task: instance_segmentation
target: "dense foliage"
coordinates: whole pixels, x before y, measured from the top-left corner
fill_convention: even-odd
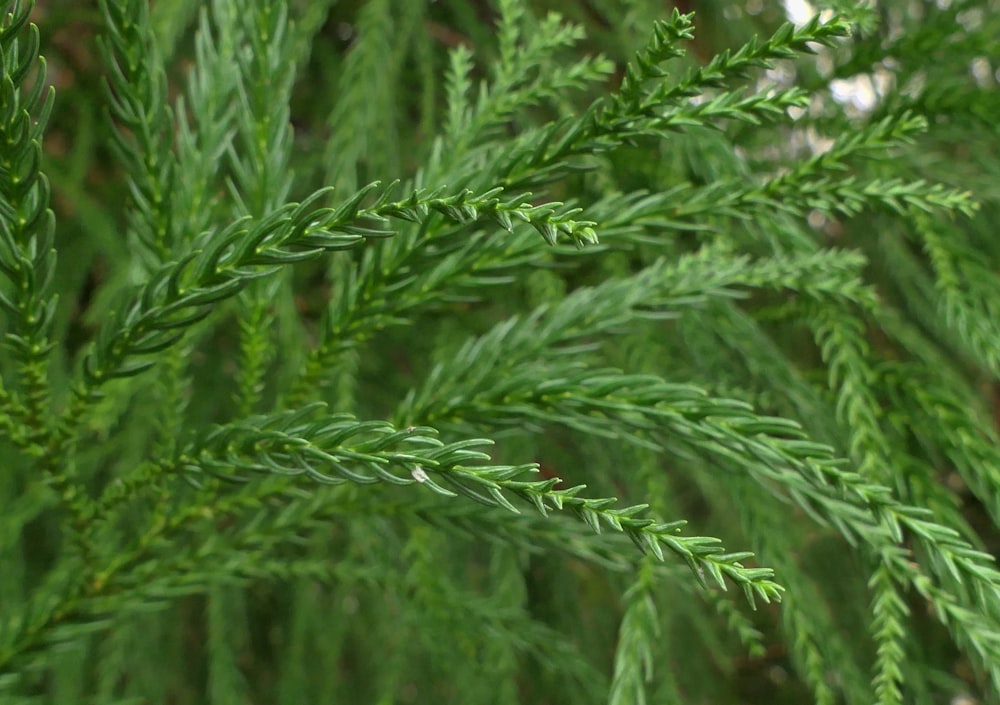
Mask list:
[[[835,2],[785,22],[802,3],[720,2],[485,0],[103,0],[6,3],[0,44],[0,702],[65,703],[874,703],[1000,702],[1000,577],[990,553],[1000,547],[1000,243],[992,234],[1000,206],[1000,9],[994,0]]]

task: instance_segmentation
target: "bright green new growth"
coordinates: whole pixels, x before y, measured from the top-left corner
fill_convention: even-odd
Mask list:
[[[922,4],[923,21],[841,3],[799,27],[731,5],[727,27],[750,38],[734,50],[709,51],[689,15],[640,0],[580,4],[575,20],[541,12],[542,1],[500,0],[481,17],[478,2],[369,0],[353,10],[330,1],[216,0],[206,3],[102,0],[92,20],[65,20],[19,0],[8,6],[0,35],[0,510],[0,702],[612,702],[936,703],[966,692],[1000,703],[1000,576],[990,552],[1000,534],[1000,435],[991,405],[1000,379],[1000,254],[990,226],[996,206],[995,77],[981,70],[1000,28],[988,2]],[[82,117],[70,126],[46,77],[39,39],[60,23],[93,21],[103,93],[66,81]],[[854,110],[831,100],[832,80],[889,75],[872,106]]]

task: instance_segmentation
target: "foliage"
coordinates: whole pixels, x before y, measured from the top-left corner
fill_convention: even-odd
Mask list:
[[[370,0],[364,3],[280,0],[15,2],[0,28],[0,458],[0,703],[456,702],[933,703],[960,697],[1000,703],[1000,574],[994,564],[1000,521],[1000,251],[989,226],[997,214],[998,9],[993,1],[832,3],[795,25],[777,4],[690,3],[669,12],[652,0],[568,2],[558,15],[542,0]]]

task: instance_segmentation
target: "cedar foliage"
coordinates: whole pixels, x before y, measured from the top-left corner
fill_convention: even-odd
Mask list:
[[[270,0],[31,2],[8,2],[0,36],[0,382],[0,702],[48,703],[875,703],[1000,702],[1000,577],[992,558],[1000,515],[1000,445],[994,406],[1000,387],[1000,248],[990,227],[998,215],[997,62],[1000,10],[993,1],[829,3],[816,18],[793,26],[776,3],[694,3],[680,11],[658,1]],[[842,99],[846,85],[867,88],[868,101]]]

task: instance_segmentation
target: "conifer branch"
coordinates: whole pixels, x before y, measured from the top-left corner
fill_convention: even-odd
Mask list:
[[[28,21],[34,2],[15,1],[0,25],[0,173],[0,271],[10,284],[9,295],[0,286],[0,311],[6,314],[9,329],[3,336],[4,346],[13,352],[19,388],[9,393],[0,378],[0,412],[10,440],[36,462],[34,474],[56,491],[71,522],[68,533],[78,530],[88,507],[73,480],[71,468],[62,468],[45,450],[59,437],[51,414],[51,355],[55,345],[51,337],[58,299],[53,287],[56,273],[55,219],[50,207],[50,185],[41,170],[43,134],[54,104],[54,88],[46,86],[45,61],[39,55],[39,30]],[[15,537],[21,526],[14,521]],[[30,75],[33,81],[29,90],[27,81]]]
[[[733,506],[747,535],[760,550],[762,559],[777,567],[775,571],[788,576],[793,582],[782,605],[781,626],[788,639],[791,659],[811,691],[815,702],[835,703],[840,699],[851,701],[871,700],[872,693],[865,675],[853,660],[849,637],[840,635],[832,612],[814,607],[824,601],[821,591],[802,566],[803,558],[811,553],[811,542],[804,532],[791,533],[783,530],[790,518],[788,509],[769,487],[756,482],[749,477],[726,476],[718,485],[729,494]],[[831,664],[836,664],[836,684],[830,682]]]
[[[755,123],[760,119],[753,113],[759,108],[763,113],[781,114],[789,107],[803,105],[804,94],[796,89],[742,99],[737,91],[696,106],[678,106],[681,100],[700,95],[708,88],[722,87],[732,79],[745,77],[751,69],[768,68],[774,60],[793,58],[796,54],[810,51],[810,43],[826,45],[847,34],[847,24],[837,19],[821,25],[818,16],[797,30],[788,22],[766,41],[761,42],[755,38],[734,53],[724,52],[715,56],[706,66],[690,71],[686,77],[674,85],[660,83],[650,93],[641,89],[642,83],[656,81],[666,75],[659,64],[681,55],[673,44],[679,39],[692,39],[691,15],[681,15],[676,9],[670,21],[657,23],[650,44],[637,54],[636,62],[628,67],[620,92],[601,113],[598,122],[601,132],[632,137],[643,134],[656,136],[676,125],[702,125],[714,119],[740,119]]]
[[[996,659],[1000,654],[1000,644],[991,644],[987,635],[991,629],[1000,629],[1000,613],[988,614],[988,605],[1000,596],[1000,571],[993,567],[993,557],[973,547],[954,529],[935,522],[934,517],[924,518],[911,507],[884,505],[876,512],[894,535],[903,527],[913,535],[927,554],[931,572],[942,586],[935,585],[921,573],[916,564],[907,564],[901,550],[875,546],[878,557],[897,580],[906,579],[923,595],[932,601],[941,620],[955,635],[958,640],[974,646],[993,682],[999,673]],[[852,431],[852,454],[857,458],[862,476],[890,479],[893,455],[877,421],[876,405],[867,390],[871,387],[871,372],[867,369],[858,320],[844,315],[832,309],[826,309],[814,317],[814,330],[832,372],[831,386],[839,391],[838,415]],[[887,699],[893,697],[891,682],[899,679],[890,660],[898,648],[886,643],[876,684]],[[876,614],[877,619],[896,619],[889,612],[899,612],[897,605],[883,595],[881,605],[887,615]],[[966,604],[974,605],[982,611],[980,620],[988,622],[990,626],[971,620]],[[965,581],[975,587],[970,592]],[[878,628],[891,628],[882,622]]]
[[[240,72],[235,57],[240,38],[237,28],[237,10],[230,2],[213,2],[210,11],[204,7],[198,14],[198,27],[194,42],[195,63],[187,75],[186,92],[177,98],[174,109],[176,132],[174,138],[173,172],[184,176],[172,180],[173,197],[170,204],[173,227],[171,257],[176,259],[189,251],[198,235],[204,232],[216,218],[223,214],[222,158],[234,138],[237,103],[232,77]],[[172,453],[177,437],[181,434],[191,392],[191,380],[187,365],[194,343],[190,335],[186,340],[164,351],[154,392],[158,397],[156,426],[163,453]],[[133,154],[133,159],[139,163],[144,159],[142,154]]]
[[[174,236],[172,193],[175,176],[171,134],[173,119],[167,100],[167,82],[161,56],[150,24],[147,3],[137,0],[130,0],[124,3],[101,0],[100,7],[107,33],[100,44],[109,73],[107,96],[110,116],[120,124],[111,133],[118,158],[127,168],[132,206],[129,212],[129,224],[144,264],[151,270],[169,260]]]
[[[503,155],[501,163],[490,170],[492,182],[510,186],[523,183],[509,176],[515,168],[524,168],[537,176],[557,167],[569,172],[569,167],[559,166],[567,155],[577,149],[591,153],[603,151],[614,144],[623,144],[635,136],[624,128],[653,107],[634,109],[635,115],[625,120],[616,118],[607,124],[594,122],[596,113],[592,110],[566,129],[566,134],[554,151],[550,148],[557,132],[551,131],[538,134]],[[719,84],[723,75],[741,76],[747,69],[766,65],[769,60],[792,56],[810,41],[827,42],[843,33],[844,27],[834,23],[824,25],[814,24],[793,32],[790,25],[763,44],[754,41],[707,73],[694,72],[676,93],[669,92],[650,100],[657,104],[697,94],[700,87]],[[324,340],[311,354],[304,371],[294,386],[289,398],[292,404],[310,399],[307,392],[321,385],[324,370],[332,366],[341,352],[352,345],[356,335],[365,333],[353,330],[356,325],[333,322],[325,333]],[[683,27],[690,24],[690,18],[676,13],[670,23],[658,24],[651,45],[661,60],[676,55],[670,47],[678,39],[690,35]],[[460,105],[467,86],[463,82],[469,66],[468,57],[460,50],[454,58],[452,100]],[[705,108],[697,107],[697,111],[716,110],[701,116],[706,120],[732,114],[735,104],[727,97],[724,102],[710,103]],[[746,106],[759,105],[764,112],[781,113],[785,108],[782,96],[769,100],[753,98]],[[403,245],[390,256],[394,266],[379,265],[391,271],[399,270],[411,248]],[[654,69],[650,58],[639,58],[646,78],[660,77],[659,69]],[[452,107],[452,120],[464,123],[464,108]],[[374,322],[380,327],[399,320],[377,316]],[[542,231],[548,241],[553,242],[556,229],[547,226]],[[630,94],[638,91],[635,78],[623,89]],[[592,241],[592,233],[584,232],[578,242]],[[352,315],[356,315],[357,304],[364,302],[351,298]],[[477,114],[487,110],[485,102],[477,107]],[[518,74],[500,69],[501,76]],[[456,260],[453,265],[458,272],[462,261]],[[369,283],[363,279],[359,284],[365,287]],[[790,96],[788,105],[797,104]],[[498,121],[505,112],[499,110]],[[756,120],[747,113],[745,119]],[[509,228],[509,222],[500,221]]]
[[[524,8],[519,2],[501,2],[498,32],[500,58],[493,68],[493,81],[481,83],[475,102],[471,103],[468,94],[472,86],[468,76],[473,66],[471,51],[461,45],[451,52],[448,82],[448,121],[440,144],[436,146],[431,175],[455,165],[458,157],[463,157],[477,143],[487,143],[518,112],[543,100],[557,97],[570,90],[577,90],[606,77],[613,69],[612,64],[602,56],[588,57],[567,67],[552,63],[552,55],[560,49],[572,46],[584,38],[581,26],[565,23],[558,14],[549,14],[538,27],[526,32],[524,26]]]
[[[644,561],[640,566],[636,579],[625,595],[626,608],[619,631],[619,642],[615,654],[614,672],[608,702],[614,705],[630,703],[646,705],[646,684],[651,678],[654,660],[652,647],[659,635],[657,627],[658,619],[652,593],[653,575],[648,561]]]
[[[235,176],[231,185],[239,215],[252,217],[271,212],[285,202],[292,185],[292,133],[289,104],[295,75],[294,66],[287,58],[292,52],[293,35],[287,23],[287,6],[279,2],[258,2],[237,7],[250,48],[241,58],[240,74],[243,78],[237,91],[242,108],[239,112],[237,139],[240,149],[230,145],[230,162]],[[273,332],[275,322],[274,303],[286,276],[274,276],[267,282],[254,284],[242,293],[238,323],[240,328],[240,368],[236,399],[238,416],[247,416],[259,401],[263,392],[265,375],[276,353]]]
[[[582,432],[622,438],[638,434],[637,442],[648,445],[640,436],[651,434],[667,448],[680,446],[691,452],[709,454],[758,478],[780,482],[793,499],[820,521],[833,523],[849,540],[860,539],[878,551],[898,579],[907,581],[939,605],[939,616],[960,638],[988,655],[993,649],[985,635],[992,628],[971,622],[955,591],[931,584],[914,565],[904,568],[905,554],[888,548],[902,540],[903,528],[917,536],[943,572],[934,571],[949,584],[960,575],[980,586],[978,590],[1000,597],[1000,574],[991,565],[989,555],[974,549],[953,530],[923,518],[923,512],[912,506],[900,505],[891,499],[891,490],[836,468],[830,449],[806,441],[797,426],[785,420],[757,417],[748,407],[729,401],[708,399],[699,390],[664,384],[656,379],[586,373],[576,378],[549,377],[555,381],[536,390],[533,383],[515,392],[516,387],[489,387],[494,399],[480,397],[476,406],[456,406],[452,399],[443,420],[452,417],[462,421],[502,421],[507,414],[533,418],[541,422],[563,424]],[[618,428],[610,431],[600,418],[614,419]],[[592,391],[581,396],[581,387]],[[862,440],[867,450],[871,442]],[[514,385],[525,381],[514,378]]]
[[[947,327],[956,332],[965,349],[995,378],[1000,378],[1000,285],[994,272],[983,266],[977,253],[963,239],[952,234],[945,236],[940,232],[940,226],[925,218],[917,220],[917,226],[936,276],[935,285],[940,296],[941,313]]]
[[[879,705],[901,705],[903,698],[902,686],[904,681],[903,667],[905,655],[903,641],[906,635],[904,620],[909,614],[909,610],[899,593],[887,564],[883,562],[875,570],[870,581],[870,586],[874,594],[872,607],[873,621],[872,627],[877,645],[878,654],[875,666],[873,685]]]
[[[767,601],[780,599],[780,588],[770,580],[771,572],[766,569],[748,569],[738,563],[752,554],[726,553],[714,538],[676,536],[684,521],[658,525],[654,520],[634,518],[646,505],[611,510],[614,499],[591,499],[577,496],[586,487],[581,485],[561,490],[553,489],[558,479],[529,482],[520,478],[538,468],[532,465],[483,467],[471,466],[468,462],[490,460],[488,455],[476,449],[490,442],[481,439],[445,444],[432,438],[433,429],[425,427],[401,430],[380,422],[357,423],[345,416],[305,423],[302,418],[313,410],[309,407],[292,413],[221,428],[210,435],[198,447],[185,451],[176,463],[190,472],[203,472],[225,479],[246,480],[246,473],[266,473],[289,476],[305,476],[316,482],[335,484],[348,481],[361,484],[383,483],[409,485],[416,483],[444,496],[455,496],[454,490],[486,505],[503,507],[517,513],[504,491],[532,504],[544,516],[551,510],[570,509],[599,534],[603,525],[627,534],[642,549],[663,560],[661,543],[695,567],[704,571],[721,587],[725,587],[724,575],[741,585],[752,603],[755,596]],[[406,477],[392,468],[399,467],[410,475]]]
[[[237,8],[230,2],[212,2],[211,13],[205,8],[200,11],[194,49],[196,60],[187,78],[186,93],[178,98],[173,112],[177,115],[176,154],[176,172],[185,175],[173,184],[177,196],[172,204],[176,226],[175,256],[182,252],[181,247],[190,247],[197,236],[207,229],[215,216],[220,216],[223,188],[223,158],[230,149],[235,135],[237,114],[236,87],[231,77],[241,70],[235,58],[239,40]]]
[[[753,554],[727,553],[716,538],[678,536],[682,522],[662,524],[635,516],[645,510],[645,504],[613,510],[614,499],[580,498],[583,485],[556,491],[557,478],[533,482],[520,479],[538,466],[487,466],[466,464],[490,459],[478,449],[491,442],[478,438],[447,444],[438,441],[428,427],[397,430],[383,422],[358,422],[344,415],[314,419],[317,406],[221,427],[180,453],[171,468],[163,468],[159,478],[184,473],[196,480],[205,474],[232,481],[250,482],[254,475],[303,476],[321,484],[380,483],[424,486],[443,496],[456,496],[446,485],[486,505],[520,511],[508,500],[508,493],[532,504],[543,517],[551,510],[569,509],[599,534],[604,526],[628,535],[639,548],[664,561],[663,546],[686,560],[704,582],[703,572],[724,589],[726,576],[741,586],[752,604],[756,596],[767,602],[781,599],[781,588],[770,580],[771,570],[745,567],[740,562]],[[201,558],[181,553],[166,561],[149,562],[145,554],[161,545],[165,537],[189,523],[193,505],[181,511],[162,515],[156,525],[143,533],[129,550],[117,554],[105,566],[91,566],[75,575],[75,588],[63,590],[60,604],[46,605],[17,631],[19,642],[0,654],[0,670],[12,659],[36,647],[43,634],[58,641],[78,638],[85,632],[107,628],[109,619],[101,605],[114,594],[139,592],[131,600],[161,599],[199,588],[198,566],[211,554],[200,548]],[[142,487],[119,488],[102,503],[105,511],[113,508],[117,498],[133,494]],[[257,531],[248,536],[258,547],[265,534]],[[288,527],[278,525],[277,540],[286,540]]]
[[[419,612],[425,619],[411,626],[412,636],[421,651],[429,652],[433,658],[450,658],[456,650],[473,648],[478,640],[475,636],[465,635],[459,643],[435,639],[435,633],[457,631],[460,624],[471,623],[496,635],[481,647],[492,655],[491,662],[502,669],[509,656],[530,656],[544,658],[546,662],[572,676],[582,685],[600,690],[606,689],[606,676],[580,657],[579,646],[569,642],[558,632],[530,618],[530,605],[512,604],[511,598],[517,599],[518,585],[510,586],[492,581],[485,595],[467,590],[440,569],[439,552],[443,547],[425,526],[413,533],[404,550],[409,566],[401,586],[413,599]],[[437,628],[424,630],[426,624],[433,624]],[[463,690],[474,685],[474,678]]]
[[[996,522],[1000,520],[1000,436],[989,418],[976,409],[976,401],[960,395],[955,387],[945,387],[936,379],[928,378],[924,369],[907,368],[896,380],[897,388],[905,400],[922,413],[912,428],[930,443],[934,451],[943,453]],[[953,498],[947,505],[954,506]]]
[[[409,242],[378,249],[362,262],[362,271],[344,282],[342,295],[326,321],[323,340],[311,353],[284,401],[291,406],[315,399],[316,390],[323,387],[326,373],[343,353],[379,330],[409,322],[411,316],[435,303],[464,298],[465,292],[506,281],[514,266],[526,264],[537,251],[537,242],[516,224],[527,223],[552,246],[562,237],[569,236],[579,248],[597,243],[596,222],[574,219],[581,209],[564,207],[561,203],[530,204],[529,193],[502,201],[499,187],[475,196],[467,189],[448,197],[436,192],[414,192],[409,198],[377,208],[379,215],[423,224],[436,214],[462,226],[492,220],[506,231],[498,237],[476,232],[464,242],[455,242],[459,229],[436,231],[429,226],[421,227],[421,244],[416,253]]]
[[[587,370],[573,366],[528,368],[525,363],[546,351],[550,358],[555,353],[572,354],[590,347],[583,339],[613,331],[631,320],[646,318],[671,318],[687,307],[701,305],[710,300],[740,298],[742,287],[761,286],[783,288],[818,296],[834,293],[850,296],[861,261],[852,253],[826,252],[790,258],[773,258],[755,263],[744,257],[723,257],[720,251],[709,248],[674,262],[660,261],[636,276],[620,281],[611,280],[593,289],[581,288],[554,306],[538,308],[529,318],[508,320],[477,340],[469,341],[457,353],[431,371],[423,385],[412,391],[396,414],[399,423],[433,422],[472,413],[481,418],[497,412],[499,422],[506,416],[502,408],[516,399],[525,402],[515,413],[539,414],[538,419],[549,418],[546,399],[558,399],[565,390],[600,396],[607,383],[626,389],[641,389],[653,381],[662,399],[693,393],[686,385],[666,386],[651,378],[631,377],[604,370]],[[867,295],[860,287],[854,296],[863,301]],[[656,393],[645,397],[657,400]],[[592,427],[583,417],[580,422]]]
[[[675,10],[671,20],[656,22],[651,40],[626,69],[626,76],[619,93],[597,103],[581,117],[552,125],[519,140],[514,150],[509,150],[499,171],[507,187],[528,187],[551,178],[550,173],[568,159],[576,155],[601,153],[643,136],[660,138],[676,126],[711,125],[715,119],[738,119],[753,124],[782,113],[789,107],[803,105],[804,96],[796,90],[780,91],[771,99],[760,96],[743,99],[737,93],[700,105],[691,105],[689,99],[708,89],[724,86],[728,81],[746,76],[749,70],[770,66],[772,61],[794,57],[797,53],[810,52],[809,43],[828,45],[848,32],[847,22],[835,19],[820,25],[818,18],[795,30],[790,23],[783,26],[765,42],[753,40],[734,53],[723,52],[704,68],[692,70],[682,81],[671,84],[665,81],[666,74],[659,64],[684,54],[675,44],[692,36],[691,15],[683,15]]]
[[[350,191],[356,190],[363,182],[359,170],[367,160],[391,159],[398,146],[379,139],[393,128],[383,122],[383,117],[392,114],[394,98],[387,89],[394,85],[391,80],[371,81],[374,75],[391,76],[399,70],[400,53],[394,43],[400,41],[395,35],[397,17],[391,0],[373,0],[360,7],[357,19],[357,39],[345,58],[338,81],[332,86],[337,97],[336,104],[325,121],[331,136],[323,148],[323,183]]]
[[[228,146],[228,160],[232,175],[229,185],[237,216],[260,217],[278,208],[287,201],[294,177],[291,167],[293,139],[290,118],[290,104],[296,66],[289,58],[294,55],[295,36],[288,24],[288,5],[283,2],[235,2],[228,19],[233,23],[232,31],[247,48],[235,56],[240,80],[235,88],[239,104],[235,138]],[[249,415],[261,401],[265,389],[264,379],[279,349],[274,333],[279,292],[287,291],[288,268],[263,281],[253,282],[238,296],[239,366],[234,397],[236,414],[241,417]],[[233,608],[242,606],[243,591],[214,585],[209,595],[209,652],[210,690],[213,699],[220,702],[245,698],[248,694],[236,661],[250,637],[233,629]]]
[[[0,106],[0,228],[0,273],[9,284],[0,289],[0,311],[6,316],[9,327],[2,340],[15,356],[19,388],[5,393],[3,414],[9,414],[13,439],[30,455],[39,457],[50,430],[49,405],[48,357],[54,344],[49,339],[57,302],[53,289],[56,258],[54,246],[54,216],[49,207],[50,195],[49,183],[41,169],[43,134],[53,106],[54,90],[46,86],[45,61],[38,55],[39,33],[37,26],[27,22],[34,3],[18,1],[4,17],[0,30]]]
[[[555,239],[559,232],[566,232],[582,242],[594,241],[593,223],[572,220],[554,204],[531,205],[516,199],[503,203],[493,191],[476,197],[466,191],[449,197],[429,197],[416,192],[404,201],[388,202],[385,191],[374,206],[361,208],[361,201],[375,187],[373,183],[336,209],[316,206],[329,192],[321,189],[302,204],[286,205],[261,220],[238,220],[221,232],[206,234],[200,247],[179,261],[161,268],[128,305],[122,323],[111,321],[102,327],[95,346],[84,359],[84,379],[76,390],[80,399],[88,399],[106,380],[137,375],[156,362],[132,359],[164,350],[179,341],[188,327],[207,316],[216,304],[237,294],[252,280],[271,273],[275,268],[316,257],[320,253],[352,248],[368,238],[389,236],[393,232],[380,227],[388,217],[414,221],[435,212],[465,224],[489,217],[508,224],[515,218],[529,223],[547,238]],[[376,226],[360,224],[374,221]]]

